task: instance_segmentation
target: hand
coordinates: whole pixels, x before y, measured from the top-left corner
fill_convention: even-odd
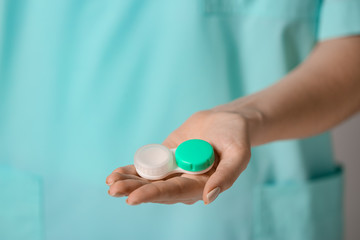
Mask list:
[[[133,165],[117,168],[107,178],[106,182],[110,187],[108,193],[112,196],[117,197],[128,196],[127,203],[131,205],[135,205],[148,202],[168,204],[180,203],[192,204],[202,199],[206,205],[211,202],[222,192],[231,187],[240,174],[246,167],[250,159],[250,125],[246,114],[242,114],[215,110],[197,112],[189,118],[186,122],[168,136],[162,144],[170,148],[175,148],[184,141],[191,139],[202,139],[209,142],[214,148],[216,157],[215,163],[213,168],[205,174],[196,175],[186,174],[178,174],[162,180],[152,181],[143,178],[138,175]]]

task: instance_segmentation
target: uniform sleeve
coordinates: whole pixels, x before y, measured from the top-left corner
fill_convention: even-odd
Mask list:
[[[332,38],[354,35],[360,35],[360,0],[323,0],[322,5],[320,11],[318,31],[318,40],[320,41]]]

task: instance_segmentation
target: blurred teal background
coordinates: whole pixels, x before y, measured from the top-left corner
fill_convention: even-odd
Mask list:
[[[251,164],[230,190],[222,194],[213,204],[205,207],[202,201],[190,206],[146,204],[135,207],[127,206],[124,200],[108,197],[105,177],[115,168],[132,163],[133,154],[138,147],[150,143],[159,143],[194,112],[228,102],[234,99],[260,90],[274,83],[305,59],[317,41],[336,36],[354,33],[352,24],[329,29],[326,19],[334,10],[332,1],[294,0],[265,1],[261,0],[184,0],[180,1],[108,0],[57,0],[51,1],[1,0],[0,6],[0,239],[209,239],[339,239],[342,234],[342,174],[332,157],[330,134],[326,133],[309,139],[282,141],[254,148]],[[342,8],[347,9],[355,5],[344,0]]]

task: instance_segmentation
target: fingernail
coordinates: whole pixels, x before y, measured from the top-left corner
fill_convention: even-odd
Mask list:
[[[129,205],[138,205],[140,203],[134,202],[131,203],[127,200],[129,199],[126,199],[126,203]]]
[[[115,182],[113,181],[109,181],[111,182],[106,182],[107,185],[110,186]]]
[[[210,204],[212,202],[216,199],[220,192],[220,187],[217,187],[215,188],[207,194],[207,198],[208,202],[205,204]]]
[[[112,191],[108,190],[108,194],[112,196],[115,196],[117,194],[110,192]]]

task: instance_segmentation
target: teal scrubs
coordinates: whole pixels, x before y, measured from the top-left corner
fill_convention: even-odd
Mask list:
[[[318,41],[336,37],[360,34],[360,0],[354,0],[161,0],[1,0],[0,5],[0,240],[131,239],[181,240],[185,239],[318,240],[340,239],[342,235],[342,173],[333,159],[329,132],[307,139],[276,142],[253,148],[252,162],[231,189],[221,194],[215,202],[205,207],[202,201],[190,206],[181,204],[170,205],[144,204],[136,207],[126,205],[124,198],[113,198],[107,195],[106,176],[115,168],[132,163],[134,153],[138,147],[150,143],[160,143],[194,112],[212,107],[260,90],[276,82],[305,59]]]

